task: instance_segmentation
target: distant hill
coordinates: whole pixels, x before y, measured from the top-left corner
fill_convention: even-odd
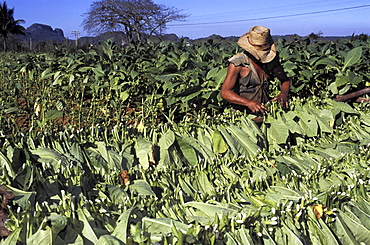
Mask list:
[[[19,35],[17,38],[20,41],[29,41],[30,39],[34,42],[41,41],[47,41],[51,40],[53,41],[64,42],[68,40],[64,36],[63,29],[56,28],[53,30],[50,26],[42,24],[35,23],[26,29],[26,36]],[[93,44],[110,39],[114,40],[118,43],[123,44],[127,43],[127,39],[123,32],[107,32],[95,37],[83,37],[79,38],[79,44]],[[165,34],[167,35],[155,36],[150,38],[155,42],[159,42],[165,40],[173,41],[177,41],[181,39],[175,34]],[[202,41],[206,41],[210,39],[222,40],[229,41],[237,41],[239,37],[233,36],[227,37],[223,37],[219,35],[213,34],[212,36],[196,39],[197,40]],[[296,35],[281,35],[279,36],[273,36],[274,41],[276,41],[280,38],[284,38],[288,41],[293,41]],[[323,36],[318,39],[321,40],[331,41],[346,38],[352,38],[350,37],[332,37],[328,36],[328,37]],[[185,37],[185,39],[190,39]]]
[[[16,38],[20,41],[29,41],[30,39],[35,42],[40,41],[46,41],[50,40],[54,41],[63,42],[67,40],[64,36],[63,30],[55,27],[54,31],[50,26],[42,24],[35,23],[26,29],[26,36],[20,35]]]

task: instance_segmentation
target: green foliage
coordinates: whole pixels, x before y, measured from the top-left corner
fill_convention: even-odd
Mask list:
[[[225,72],[227,58],[238,51],[234,45],[209,42],[192,44],[188,46],[186,42],[139,45],[122,48],[109,41],[89,50],[72,53],[8,55],[1,58],[1,75],[4,82],[0,91],[1,121],[0,154],[1,182],[16,195],[9,207],[9,219],[4,224],[12,233],[2,240],[3,244],[27,243],[40,244],[223,244],[369,244],[370,215],[369,191],[370,131],[369,104],[335,102],[328,97],[336,89],[344,91],[367,85],[368,45],[361,40],[310,44],[288,43],[280,39],[278,46],[285,68],[293,77],[293,89],[289,111],[282,110],[275,102],[267,104],[270,110],[259,127],[253,121],[253,116],[229,110],[218,95]],[[273,92],[277,90],[278,83],[272,85]],[[127,171],[126,177],[122,177],[122,171]]]

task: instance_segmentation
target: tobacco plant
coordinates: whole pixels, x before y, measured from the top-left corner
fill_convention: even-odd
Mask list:
[[[49,54],[9,54],[1,58],[1,92],[0,183],[15,195],[7,209],[8,220],[3,224],[11,233],[2,239],[1,244],[291,244],[370,244],[369,161],[370,117],[368,104],[335,102],[330,97],[368,85],[368,42],[351,41],[307,43],[298,39],[294,42],[279,41],[277,46],[285,68],[293,79],[290,110],[284,111],[274,102],[268,104],[270,111],[259,126],[252,120],[253,116],[231,110],[219,96],[219,90],[226,72],[227,59],[240,50],[235,44],[215,41],[189,44],[185,42],[136,45],[121,47],[109,41],[86,50],[79,50],[73,53],[57,51]],[[275,80],[271,87],[272,93],[277,93],[279,84]]]

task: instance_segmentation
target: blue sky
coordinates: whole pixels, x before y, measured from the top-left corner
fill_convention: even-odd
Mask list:
[[[370,35],[370,0],[296,0],[292,1],[282,0],[249,1],[201,0],[154,0],[155,3],[177,8],[190,15],[185,22],[169,22],[167,33],[174,33],[180,37],[200,38],[215,34],[223,36],[240,36],[245,33],[253,26],[262,25],[270,28],[273,35],[299,34],[303,36],[313,33],[323,32],[323,36],[345,36],[364,33]],[[16,19],[22,19],[26,21],[23,26],[27,28],[34,23],[39,23],[49,25],[53,28],[61,28],[67,38],[74,39],[73,31],[79,31],[80,36],[88,36],[87,32],[82,29],[83,14],[88,11],[93,1],[83,0],[6,0],[8,8],[14,8]]]

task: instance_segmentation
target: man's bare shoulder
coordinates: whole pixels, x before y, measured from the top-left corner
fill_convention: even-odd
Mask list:
[[[250,64],[248,56],[242,52],[243,53],[239,53],[230,58],[228,61],[236,66],[245,66]]]

